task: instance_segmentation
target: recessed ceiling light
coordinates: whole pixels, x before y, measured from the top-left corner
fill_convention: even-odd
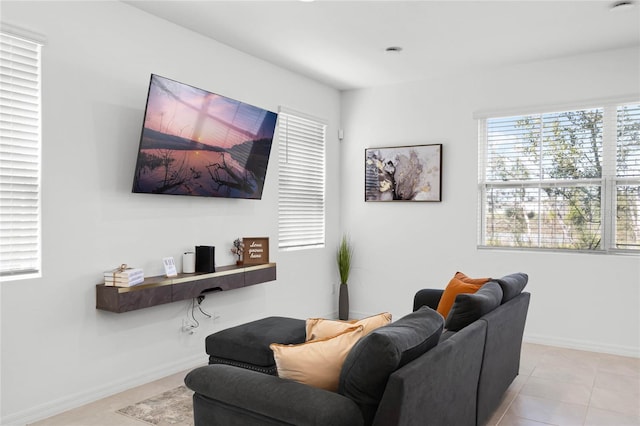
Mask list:
[[[402,51],[403,49],[402,47],[396,46],[390,46],[385,49],[386,52],[394,52],[398,53]]]
[[[610,11],[622,11],[632,9],[635,5],[634,1],[630,0],[623,0],[619,1],[615,1],[610,7]]]

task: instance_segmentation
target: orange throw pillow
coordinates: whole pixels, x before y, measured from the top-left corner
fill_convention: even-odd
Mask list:
[[[478,291],[482,285],[483,285],[492,279],[490,278],[471,278],[460,272],[456,272],[453,278],[451,279],[443,293],[436,310],[446,319],[449,312],[455,301],[457,295],[463,293],[474,293]]]

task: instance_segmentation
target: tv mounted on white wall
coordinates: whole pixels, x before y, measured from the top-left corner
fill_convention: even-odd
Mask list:
[[[276,113],[213,93],[163,77],[152,74],[150,81],[132,189],[133,193],[144,193],[256,199],[261,199],[277,118]]]

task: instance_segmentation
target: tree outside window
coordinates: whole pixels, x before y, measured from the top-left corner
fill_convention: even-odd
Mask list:
[[[640,250],[640,105],[619,105],[551,113],[486,119],[482,122],[481,147],[486,154],[481,160],[481,245],[485,246],[603,251],[614,250]]]

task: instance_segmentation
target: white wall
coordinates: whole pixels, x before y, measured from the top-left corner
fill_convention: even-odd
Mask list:
[[[634,95],[640,97],[640,54],[636,48],[521,65],[478,73],[462,73],[447,78],[348,92],[343,95],[342,118],[345,138],[341,143],[343,185],[342,194],[342,227],[350,232],[356,246],[355,269],[350,284],[350,300],[354,312],[369,313],[390,309],[396,318],[410,311],[414,292],[423,287],[443,288],[457,270],[472,276],[499,276],[520,271],[530,274],[528,289],[532,295],[525,336],[528,340],[578,348],[640,356],[640,256],[495,251],[477,250],[477,124],[472,115],[479,111],[523,108],[547,104],[561,104],[592,99]],[[443,201],[439,203],[364,203],[364,148],[430,143],[443,143]]]
[[[337,311],[337,295],[331,293],[338,280],[333,253],[339,239],[338,152],[339,92],[158,19],[120,2],[2,2],[2,22],[40,33],[48,39],[43,50],[43,278],[1,283],[1,424],[18,424],[51,415],[81,403],[206,362],[203,337],[216,330],[273,314],[300,317],[325,315]],[[161,75],[274,111],[281,105],[329,120],[327,135],[327,209],[328,249],[285,252],[277,251],[277,146],[273,147],[262,201],[132,194],[131,187],[150,73]],[[205,322],[197,336],[186,336],[179,331],[190,304],[186,301],[120,314],[95,310],[95,289],[103,271],[123,263],[144,268],[147,275],[162,274],[161,257],[174,256],[177,261],[184,250],[200,244],[215,245],[217,265],[234,264],[230,250],[233,239],[244,236],[270,236],[271,260],[277,262],[277,281],[207,297],[203,309],[220,314],[220,320]]]

